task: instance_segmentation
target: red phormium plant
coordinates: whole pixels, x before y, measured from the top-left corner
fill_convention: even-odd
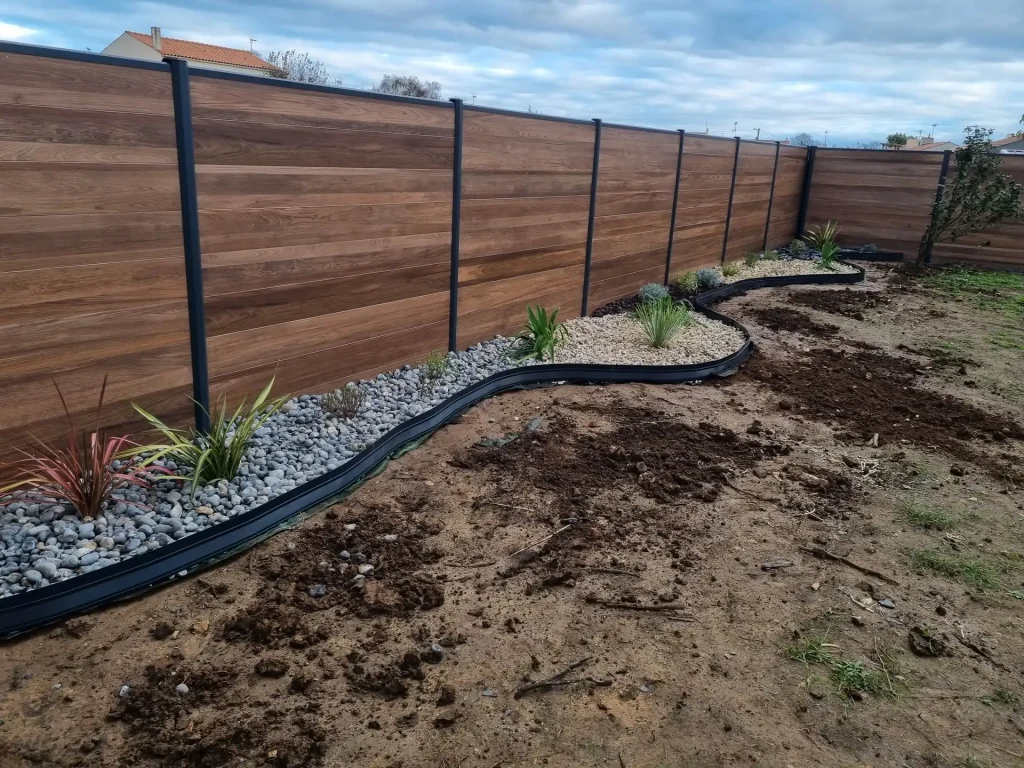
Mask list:
[[[96,424],[91,432],[77,430],[65,400],[55,380],[54,384],[68,420],[69,428],[65,447],[56,447],[37,440],[38,448],[35,452],[18,449],[26,457],[10,466],[17,470],[14,483],[0,488],[0,507],[27,500],[38,502],[68,503],[74,506],[80,516],[97,517],[114,490],[130,484],[148,487],[152,475],[169,473],[160,466],[141,467],[142,460],[136,457],[118,458],[136,444],[124,436],[107,436],[99,425],[107,381],[105,375],[96,412]],[[116,469],[112,466],[115,460],[120,464]]]

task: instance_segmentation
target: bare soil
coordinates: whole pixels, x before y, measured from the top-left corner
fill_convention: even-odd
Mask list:
[[[1024,509],[1020,351],[991,340],[1014,332],[1012,320],[967,305],[880,266],[869,266],[864,288],[766,289],[730,299],[720,309],[749,327],[759,346],[737,376],[693,386],[630,385],[545,388],[509,394],[482,403],[346,498],[226,564],[143,597],[9,643],[0,651],[0,765],[7,766],[437,766],[913,766],[1015,766],[1024,761]],[[947,364],[933,349],[963,358]]]

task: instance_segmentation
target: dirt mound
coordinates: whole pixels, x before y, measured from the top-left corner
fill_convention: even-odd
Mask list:
[[[833,338],[839,331],[839,326],[815,322],[805,313],[782,307],[771,307],[751,310],[750,314],[764,327],[777,332],[781,331],[801,334],[823,338]]]
[[[991,441],[998,446],[1007,440],[1024,438],[1024,427],[1009,418],[993,415],[954,397],[940,394],[915,385],[915,366],[911,361],[872,351],[849,353],[839,350],[817,348],[796,359],[779,359],[757,356],[744,368],[745,374],[763,383],[783,397],[779,405],[782,410],[792,410],[795,403],[802,415],[827,422],[842,424],[848,432],[836,436],[857,441],[868,441],[877,433],[882,444],[893,444],[905,440],[919,446],[936,446],[952,457],[975,463],[998,478],[1020,483],[1024,475],[1012,465],[1016,458],[1006,451],[994,456],[971,445],[971,441]]]
[[[402,616],[443,605],[444,587],[422,568],[439,560],[440,554],[424,540],[434,532],[430,522],[395,508],[370,510],[351,522],[341,522],[334,511],[327,512],[321,525],[301,529],[297,540],[282,548],[262,568],[265,577],[253,606],[230,619],[221,630],[222,639],[232,642],[246,641],[261,646],[279,647],[287,644],[297,648],[315,644],[329,636],[328,630],[318,625],[315,616],[333,609],[346,609],[359,617]]]
[[[268,707],[254,715],[241,706],[244,691],[236,690],[238,675],[236,670],[184,665],[176,668],[150,666],[145,670],[143,682],[132,689],[126,698],[121,699],[111,717],[127,725],[126,747],[128,763],[193,768],[209,768],[251,761],[255,764],[291,768],[321,765],[328,732],[315,719],[316,707],[304,704],[296,709]],[[188,690],[177,688],[183,684]]]
[[[530,439],[519,439],[499,448],[475,446],[456,460],[456,466],[468,469],[494,469],[513,479],[515,484],[547,490],[558,495],[564,510],[585,514],[595,493],[635,483],[645,497],[667,505],[686,497],[713,502],[730,472],[749,468],[762,459],[787,453],[787,446],[742,438],[731,430],[704,421],[695,426],[657,412],[621,405],[610,408],[582,409],[617,422],[612,431],[598,434],[579,430],[571,419],[558,415],[545,428],[532,434]]]
[[[608,406],[569,406],[583,419],[592,418],[611,423],[610,429],[599,428],[596,420],[583,429],[571,415],[556,415],[540,430],[500,447],[476,446],[455,456],[451,463],[458,468],[486,472],[498,487],[487,503],[498,502],[515,511],[508,515],[527,519],[530,526],[560,531],[551,541],[536,549],[523,552],[513,564],[498,571],[505,578],[525,568],[547,574],[530,589],[573,586],[580,568],[587,567],[598,553],[612,563],[624,551],[637,546],[651,557],[658,551],[666,552],[677,564],[692,560],[694,542],[706,536],[716,519],[712,507],[697,502],[715,501],[729,478],[766,459],[789,453],[789,446],[742,437],[729,429],[706,422],[693,425],[659,411],[633,407],[621,402]]]
[[[892,300],[885,293],[847,289],[840,290],[800,290],[789,292],[787,299],[793,303],[823,312],[852,318],[858,320],[864,321],[863,310],[891,304]]]

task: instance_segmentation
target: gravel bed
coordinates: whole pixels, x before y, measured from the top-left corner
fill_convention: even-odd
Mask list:
[[[820,267],[817,260],[794,259],[788,260],[767,261],[763,260],[758,262],[751,268],[741,264],[740,274],[733,276],[722,276],[723,283],[728,284],[742,280],[766,277],[814,274],[847,274],[857,272],[854,268],[841,264],[836,264],[834,270],[827,270]]]
[[[493,374],[518,365],[508,355],[513,340],[499,337],[461,352],[448,354],[449,370],[428,392],[421,385],[422,367],[407,366],[359,384],[366,394],[365,410],[352,419],[337,418],[321,410],[318,396],[305,395],[291,400],[258,431],[236,478],[194,490],[175,481],[161,481],[150,488],[132,487],[119,490],[101,518],[82,518],[69,506],[31,502],[17,503],[0,510],[0,598],[5,597],[93,571],[144,553],[250,511],[301,484],[338,467],[380,438],[386,431],[436,405],[458,391]],[[169,469],[179,469],[171,462],[165,462]]]
[[[720,359],[738,350],[744,343],[746,337],[738,329],[694,312],[694,323],[682,331],[666,348],[658,349],[651,347],[638,321],[629,315],[622,314],[572,319],[565,324],[570,338],[555,356],[558,363],[587,363],[649,365],[674,365],[702,363]]]

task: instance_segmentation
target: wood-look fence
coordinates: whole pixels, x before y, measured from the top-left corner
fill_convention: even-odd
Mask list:
[[[194,416],[193,397],[205,402],[250,395],[275,375],[278,392],[319,392],[421,359],[434,349],[459,349],[521,326],[527,303],[559,308],[563,320],[684,272],[790,242],[803,214],[811,224],[832,217],[843,221],[846,237],[912,252],[934,191],[937,157],[895,153],[859,154],[817,150],[813,176],[807,179],[808,150],[783,145],[547,117],[189,69],[182,62],[154,63],[0,42],[0,386],[0,455],[32,435],[48,441],[64,433],[65,419],[51,379],[57,380],[74,416],[92,412],[103,376],[109,377],[103,422],[130,432],[136,425],[128,402],[137,402],[168,420],[185,422]],[[1005,229],[1005,258],[1022,260]],[[936,256],[959,257],[943,246]]]

